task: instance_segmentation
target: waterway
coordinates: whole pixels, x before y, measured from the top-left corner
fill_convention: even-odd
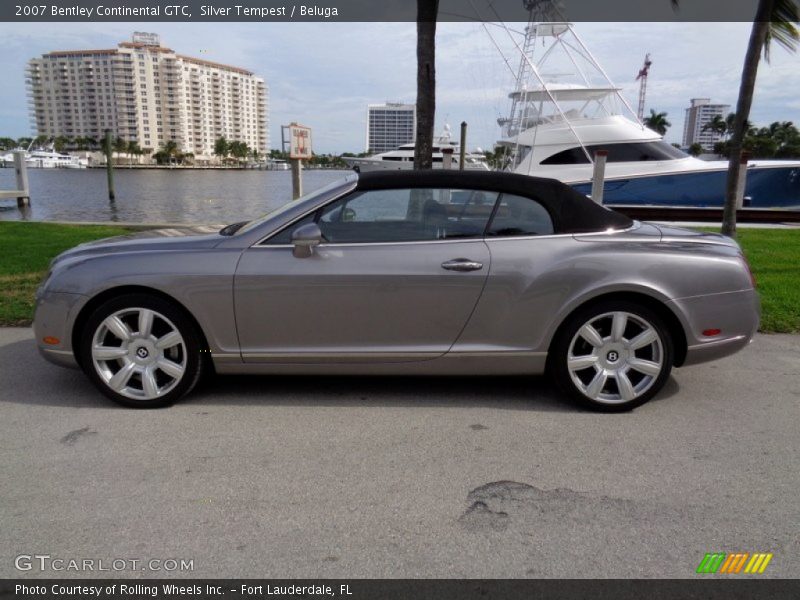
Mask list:
[[[118,168],[114,173],[116,198],[113,202],[108,199],[106,172],[101,169],[70,170],[66,169],[29,169],[31,207],[20,212],[14,200],[0,200],[0,220],[75,221],[162,223],[198,223],[221,224],[254,218],[291,201],[291,175],[290,171],[221,170],[141,170]],[[331,170],[308,170],[303,172],[304,192],[310,192],[346,175],[351,171]],[[14,169],[0,169],[0,189],[15,189]]]

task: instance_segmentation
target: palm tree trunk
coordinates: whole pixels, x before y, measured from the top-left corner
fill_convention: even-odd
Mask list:
[[[752,103],[755,84],[760,58],[770,25],[770,18],[773,8],[774,0],[759,0],[758,6],[745,57],[730,144],[729,162],[726,186],[725,204],[723,214],[722,233],[732,237],[736,235],[736,202],[741,165],[740,164],[749,115]]]
[[[435,45],[436,19],[438,12],[438,0],[417,0],[417,67],[416,134],[414,160],[414,169],[432,169],[432,160],[435,110]]]

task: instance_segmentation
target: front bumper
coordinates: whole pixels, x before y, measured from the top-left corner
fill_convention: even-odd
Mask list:
[[[88,299],[85,295],[69,293],[44,291],[40,290],[37,294],[33,330],[39,352],[48,361],[61,366],[75,368],[79,366],[74,354],[74,350],[72,346],[72,333],[75,320],[82,307]],[[50,343],[44,342],[47,337]],[[52,340],[58,340],[57,344]]]
[[[685,298],[672,300],[673,308],[683,318],[687,341],[687,354],[683,365],[689,365],[716,360],[735,353],[749,344],[758,328],[760,315],[760,303],[758,295],[754,289]],[[720,334],[704,337],[703,332],[711,329],[720,329]]]

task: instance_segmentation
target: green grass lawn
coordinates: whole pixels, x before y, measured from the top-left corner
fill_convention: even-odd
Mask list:
[[[762,229],[738,228],[737,238],[749,262],[756,281],[762,305],[761,331],[775,333],[800,333],[800,229]]]
[[[51,259],[63,251],[86,241],[124,234],[131,230],[117,226],[97,226],[67,225],[44,223],[0,222],[0,326],[26,325],[31,323],[34,305],[34,293],[45,274]]]
[[[45,273],[51,259],[61,252],[85,241],[127,233],[131,229],[115,226],[91,226],[42,223],[0,222],[0,326],[31,324],[34,293]],[[765,332],[800,332],[800,229],[748,229],[739,229],[738,238],[750,263],[757,282],[762,304],[761,330]]]

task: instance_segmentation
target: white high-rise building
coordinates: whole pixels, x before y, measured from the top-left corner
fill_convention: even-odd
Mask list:
[[[699,143],[705,151],[712,152],[715,144],[724,139],[724,134],[707,129],[703,129],[717,114],[725,118],[730,111],[730,105],[724,104],[712,104],[709,98],[692,98],[690,107],[685,110],[685,116],[683,138],[683,146],[688,147],[695,143]]]
[[[368,104],[366,143],[366,151],[372,153],[380,153],[396,149],[401,145],[413,142],[416,134],[416,108],[415,104],[385,103],[383,104]]]
[[[161,45],[158,35],[136,32],[130,42],[123,42],[113,49],[53,51],[29,61],[27,79],[33,123],[38,135],[49,137],[63,136],[100,139],[109,128],[115,137],[137,142],[141,148],[156,150],[173,140],[183,153],[191,152],[199,159],[212,159],[215,142],[219,137],[243,142],[261,154],[269,152],[268,89],[263,79],[245,69],[181,55]]]

